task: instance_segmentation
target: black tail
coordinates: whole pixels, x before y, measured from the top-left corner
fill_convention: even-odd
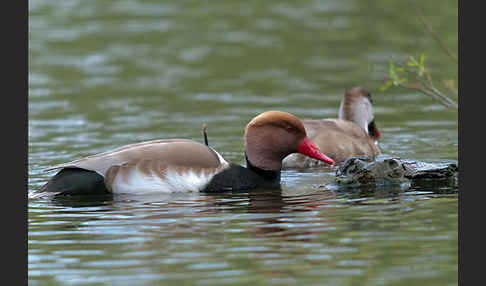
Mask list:
[[[104,177],[93,171],[77,168],[64,168],[48,181],[38,192],[46,192],[53,193],[57,195],[64,195],[105,194],[110,193],[107,189],[104,183]]]
[[[203,123],[203,127],[202,132],[203,132],[204,142],[206,146],[210,146],[208,144],[207,131],[207,127],[206,123]]]

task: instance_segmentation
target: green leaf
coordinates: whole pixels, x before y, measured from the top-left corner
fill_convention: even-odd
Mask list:
[[[393,83],[391,80],[389,80],[387,81],[383,84],[380,86],[380,90],[383,91],[385,91],[394,84]]]
[[[426,57],[424,53],[421,54],[420,65],[423,66],[424,66],[425,60]]]
[[[409,56],[409,60],[410,59],[408,63],[407,61],[407,65],[411,67],[415,67],[419,65],[419,64],[416,59],[412,56]]]
[[[392,80],[396,80],[398,77],[397,73],[396,72],[396,68],[393,62],[390,62],[389,69],[389,73]]]
[[[420,63],[418,67],[419,70],[418,73],[421,78],[425,70],[425,58],[426,58],[424,53],[421,54]]]
[[[406,83],[408,80],[405,78],[398,78],[395,80],[393,80],[393,85],[398,86],[403,83]]]
[[[410,61],[406,63],[408,64],[407,65],[410,67],[415,67],[419,64],[418,63]]]

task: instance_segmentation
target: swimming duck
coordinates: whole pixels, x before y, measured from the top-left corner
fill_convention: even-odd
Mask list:
[[[376,126],[372,106],[372,101],[371,94],[366,90],[360,87],[354,87],[345,90],[345,94],[340,104],[338,118],[316,119],[306,119],[302,120],[308,137],[322,152],[331,158],[337,163],[343,162],[346,159],[353,156],[376,156],[381,152],[377,144],[381,136],[381,133]],[[297,154],[291,154],[283,160],[283,168],[300,168],[313,167],[323,165],[317,160]]]
[[[307,136],[302,120],[289,113],[278,111],[267,111],[256,116],[245,127],[245,149],[246,167],[226,161],[218,152],[211,147],[198,142],[186,139],[159,139],[132,144],[70,162],[57,165],[46,170],[61,170],[38,191],[53,193],[59,195],[110,193],[179,192],[199,192],[246,191],[257,188],[278,188],[280,184],[280,174],[282,167],[282,160],[291,153],[299,153],[331,165],[336,163],[319,150]]]

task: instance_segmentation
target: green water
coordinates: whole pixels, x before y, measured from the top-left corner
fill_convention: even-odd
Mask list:
[[[72,1],[29,0],[29,192],[37,189],[53,174],[41,172],[46,167],[139,141],[160,138],[190,138],[202,142],[201,124],[207,122],[210,144],[229,161],[243,163],[243,128],[251,118],[264,110],[275,109],[291,112],[302,118],[335,117],[344,88],[360,85],[372,91],[376,121],[383,135],[380,146],[384,154],[404,158],[442,162],[457,160],[458,134],[457,111],[445,109],[431,99],[407,90],[395,89],[384,92],[379,90],[390,59],[426,53],[428,65],[436,81],[457,77],[457,66],[444,55],[439,45],[425,33],[414,12],[421,7],[447,47],[457,54],[457,2],[450,1],[243,1]],[[209,196],[204,194],[100,198],[83,201],[57,201],[29,200],[28,277],[30,285],[451,285],[457,285],[458,239],[458,190],[430,189],[417,190],[385,189],[373,193],[337,191],[324,187],[333,172],[314,170],[302,172],[289,170],[282,173],[282,192]]]

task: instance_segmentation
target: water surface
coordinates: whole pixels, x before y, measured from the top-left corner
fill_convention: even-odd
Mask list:
[[[458,134],[457,111],[444,109],[433,100],[407,90],[393,89],[383,93],[378,89],[387,70],[389,59],[424,53],[436,81],[457,77],[457,66],[448,59],[416,19],[414,8],[421,7],[448,47],[457,53],[457,2],[449,1],[312,1],[164,1],[40,1],[29,1],[29,192],[37,189],[53,174],[40,171],[50,166],[139,141],[161,138],[189,138],[202,142],[201,124],[207,122],[210,144],[229,161],[243,164],[243,134],[246,123],[256,114],[269,109],[289,111],[303,118],[335,117],[344,88],[360,85],[372,91],[377,124],[383,135],[380,146],[384,154],[404,158],[440,162],[457,161]],[[328,187],[333,169],[304,171],[289,170],[282,173],[282,192],[259,191],[251,194],[122,196],[56,201],[29,199],[28,278],[31,285],[216,285],[416,285],[457,285],[457,223],[458,197],[456,189],[431,189],[409,190],[396,187],[367,192],[359,189],[345,192]]]

